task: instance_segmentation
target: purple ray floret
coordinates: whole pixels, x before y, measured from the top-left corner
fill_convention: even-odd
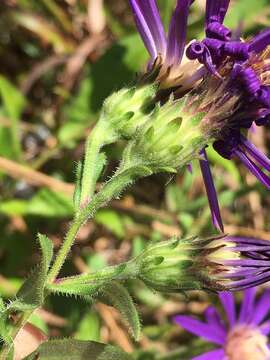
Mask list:
[[[234,296],[231,293],[223,292],[219,294],[219,299],[227,318],[225,318],[211,305],[204,313],[204,321],[198,320],[190,316],[180,315],[174,317],[175,323],[190,332],[214,344],[218,347],[213,350],[192,358],[191,360],[223,360],[238,359],[245,360],[254,358],[266,360],[270,358],[270,351],[267,336],[270,331],[270,323],[269,316],[270,306],[269,302],[270,294],[270,290],[266,290],[256,301],[256,290],[253,288],[244,291],[239,313],[237,315]]]
[[[169,29],[168,38],[167,53],[166,55],[168,64],[180,64],[184,53],[186,37],[188,16],[188,12],[189,8],[190,0],[178,0],[177,3],[176,8],[172,16]]]
[[[230,0],[207,0],[206,5],[206,25],[207,25],[213,22],[217,22],[221,24],[223,23],[226,14],[229,6]]]
[[[129,0],[136,24],[138,30],[151,57],[152,63],[159,54],[168,66],[176,66],[180,64],[184,53],[186,37],[189,5],[193,2],[190,0],[177,0],[176,7],[172,15],[167,38],[165,32],[155,0]]]
[[[151,57],[154,61],[159,53],[164,55],[166,47],[166,39],[164,30],[163,25],[161,21],[160,15],[155,0],[130,0],[130,3],[138,30]]]
[[[202,154],[204,158],[200,161],[201,172],[202,172],[204,182],[206,189],[210,207],[212,218],[213,223],[217,229],[219,229],[222,233],[224,230],[222,220],[219,207],[218,200],[211,172],[207,156],[205,149]]]

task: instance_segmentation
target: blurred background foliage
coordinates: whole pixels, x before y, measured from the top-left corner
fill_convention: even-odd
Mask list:
[[[142,70],[147,59],[147,54],[139,37],[136,33],[127,0],[1,0],[0,15],[0,214],[1,233],[0,254],[0,294],[7,298],[13,296],[27,274],[38,260],[37,231],[48,234],[57,250],[73,212],[72,197],[75,164],[82,158],[85,139],[95,124],[103,101],[110,93],[136,80],[136,72]],[[85,225],[63,271],[67,274],[100,269],[105,265],[117,263],[139,253],[148,241],[165,239],[175,235],[213,234],[208,205],[199,171],[194,163],[193,173],[186,171],[172,178],[161,175],[142,180],[119,200],[114,202],[105,210],[100,210],[93,221]],[[193,353],[199,353],[205,345],[172,324],[171,317],[178,313],[201,314],[209,302],[208,294],[195,292],[185,295],[165,296],[151,292],[139,283],[132,283],[128,284],[138,306],[143,325],[143,336],[138,344],[132,341],[117,311],[102,304],[91,305],[82,301],[56,297],[49,300],[45,307],[32,317],[31,321],[52,337],[72,336],[76,339],[93,340],[116,344],[128,352],[133,352],[137,359],[150,360],[189,359]],[[209,149],[215,179],[225,224],[225,231],[231,234],[269,238],[270,198],[267,191],[241,167],[225,160]],[[234,0],[226,23],[235,29],[240,28],[247,37],[270,23],[270,0]],[[189,22],[189,39],[203,37],[204,1],[196,0],[192,7]],[[123,144],[106,148],[110,164],[103,175],[105,180],[117,165]],[[270,131],[259,128],[251,135],[254,142],[269,153]],[[164,22],[168,24],[175,0],[158,0]]]

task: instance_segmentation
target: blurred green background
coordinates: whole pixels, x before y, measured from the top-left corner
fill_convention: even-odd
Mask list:
[[[23,279],[38,260],[37,232],[47,233],[58,249],[73,213],[72,198],[75,164],[82,158],[85,139],[95,124],[103,101],[112,92],[136,80],[136,72],[142,70],[148,56],[139,37],[136,33],[127,0],[1,0],[0,11],[0,223],[1,229],[0,252],[0,294],[6,298],[13,297]],[[174,177],[160,175],[141,180],[120,199],[97,213],[96,218],[84,227],[63,271],[66,274],[99,269],[108,264],[115,264],[139,253],[149,240],[162,240],[176,235],[209,234],[213,233],[205,190],[196,163],[192,174],[187,171]],[[101,304],[91,305],[82,301],[57,297],[50,298],[43,309],[32,318],[33,322],[52,337],[72,336],[77,339],[110,342],[144,360],[187,359],[194,353],[200,353],[205,345],[171,323],[171,317],[178,313],[201,314],[209,302],[209,295],[198,291],[185,295],[165,296],[152,292],[139,283],[131,282],[129,287],[138,306],[143,326],[143,336],[139,343],[133,343],[118,312]],[[251,236],[269,239],[270,198],[267,191],[239,164],[224,160],[209,148],[209,156],[213,165],[213,174],[218,191],[226,232],[235,235]],[[270,0],[239,0],[233,1],[226,23],[233,29],[241,28],[246,38],[270,24]],[[204,1],[196,0],[192,7],[189,20],[188,40],[203,37]],[[106,149],[110,164],[103,175],[105,180],[117,165],[123,147],[121,143]],[[254,142],[269,154],[270,131],[258,127],[251,135]],[[159,0],[164,24],[168,24],[175,0]]]

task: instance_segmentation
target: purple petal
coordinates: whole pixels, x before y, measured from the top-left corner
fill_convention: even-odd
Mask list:
[[[204,313],[204,316],[206,320],[215,332],[219,333],[219,335],[225,338],[226,336],[226,330],[224,326],[224,324],[220,315],[214,306],[209,306]]]
[[[229,42],[225,42],[224,45],[224,49],[223,47],[224,54],[234,58],[235,59],[242,61],[244,61],[248,59],[249,57],[248,49],[248,45],[247,44],[240,41],[233,41]]]
[[[241,143],[248,154],[255,160],[263,167],[268,171],[270,171],[270,159],[263,153],[253,144],[249,141],[243,136],[241,136]]]
[[[229,6],[230,0],[207,0],[206,5],[206,24],[208,24],[211,22],[216,21],[222,24],[223,22]]]
[[[269,266],[269,260],[263,260],[245,259],[237,259],[233,260],[223,260],[223,264],[230,266],[247,266],[256,267]]]
[[[269,189],[270,189],[270,180],[259,168],[252,160],[248,158],[248,157],[245,153],[240,150],[235,150],[234,153],[243,163],[250,172],[255,176],[256,176],[259,181],[265,186]]]
[[[203,55],[201,60],[200,58],[199,60],[200,62],[205,65],[205,66],[210,73],[216,76],[221,79],[221,77],[217,71],[210,52],[208,48],[206,46],[205,51]]]
[[[219,345],[223,345],[225,341],[225,338],[219,334],[215,333],[213,329],[212,325],[205,323],[191,317],[183,315],[179,315],[174,318],[175,322],[188,331],[209,341]]]
[[[214,22],[210,22],[206,27],[206,36],[210,38],[222,40],[227,41],[229,41],[231,37],[231,31],[218,21],[212,21]]]
[[[260,325],[260,331],[261,331],[263,335],[269,335],[270,331],[270,321],[268,321],[264,322],[264,323]]]
[[[193,172],[193,167],[192,163],[189,163],[187,166],[188,171],[192,174]]]
[[[191,360],[225,360],[225,354],[223,349],[216,349],[203,354],[192,358]]]
[[[270,245],[270,241],[269,240],[265,240],[252,238],[236,237],[230,236],[226,238],[226,241],[231,241],[231,242],[248,244],[257,245],[268,246]]]
[[[248,67],[245,69],[242,68],[240,64],[236,64],[233,69],[233,74],[232,78],[237,77],[240,81],[247,92],[248,94],[253,96],[260,90],[261,86],[261,82],[255,71],[250,67]]]
[[[244,297],[242,301],[239,318],[239,322],[242,323],[249,323],[251,317],[254,311],[254,304],[256,293],[256,289],[254,288],[253,288],[246,290],[244,293]]]
[[[233,246],[235,247],[228,249],[228,251],[234,250],[232,251],[250,252],[265,252],[265,251],[269,252],[270,250],[270,245],[265,246],[259,245],[261,244],[255,245],[249,245],[244,244],[244,245],[240,246],[242,245]],[[224,250],[226,250],[225,248]]]
[[[219,292],[219,297],[222,304],[225,312],[229,321],[229,323],[231,327],[235,324],[236,320],[236,312],[235,307],[234,296],[229,292],[221,292],[220,294]]]
[[[187,30],[188,12],[190,4],[190,0],[178,0],[174,13],[173,13],[169,29],[168,38],[168,42],[166,58],[167,61],[170,65],[175,64],[180,64],[184,53],[186,37]]]
[[[202,153],[205,159],[206,160],[200,160],[200,165],[208,198],[209,203],[212,217],[212,219],[214,226],[222,232],[223,232],[224,229],[220,212],[217,196],[212,176],[206,152],[207,151],[203,150]]]
[[[164,29],[161,20],[159,12],[155,0],[129,0],[133,13],[137,28],[153,61],[160,52],[163,56],[165,54],[166,44],[166,39]]]
[[[270,28],[267,28],[261,32],[256,36],[252,39],[249,45],[249,51],[253,51],[257,53],[259,53],[265,49],[270,43]]]
[[[253,315],[252,322],[257,325],[263,320],[269,311],[270,309],[270,290],[266,290],[264,293],[256,303],[255,306],[255,310]]]
[[[238,290],[242,290],[248,288],[257,286],[270,280],[270,275],[269,270],[268,272],[260,273],[258,275],[254,274],[253,276],[237,281],[234,281],[231,285],[231,289],[235,290],[234,291]]]

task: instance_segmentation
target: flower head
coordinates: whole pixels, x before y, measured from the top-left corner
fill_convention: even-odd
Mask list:
[[[243,239],[224,237],[214,237],[206,239],[191,238],[185,239],[173,239],[155,244],[150,244],[135,260],[139,278],[152,288],[159,291],[174,292],[196,289],[200,290],[204,289],[212,291],[218,291],[240,289],[253,286],[264,282],[270,279],[269,265],[269,259],[268,262],[261,258],[263,251],[270,253],[270,243],[266,241],[262,241],[250,239]]]
[[[187,21],[189,8],[192,0],[177,0],[167,36],[163,27],[155,0],[130,0],[138,30],[151,57],[145,77],[152,79],[159,84],[156,99],[164,102],[173,93],[176,99],[186,98],[186,111],[189,115],[204,114],[201,118],[201,129],[209,144],[212,143],[216,151],[227,159],[238,158],[255,177],[270,190],[270,179],[263,170],[270,171],[270,160],[248,140],[246,134],[252,125],[265,125],[270,117],[270,29],[266,29],[251,39],[245,41],[232,33],[223,23],[230,1],[226,0],[206,0],[205,32],[206,36],[202,41],[193,41],[186,46]],[[206,146],[201,149],[200,165],[206,188],[214,225],[223,232],[223,227],[216,193],[206,153]]]
[[[215,344],[218,348],[193,358],[192,360],[270,360],[270,352],[267,335],[270,333],[270,319],[266,320],[268,314],[269,316],[270,305],[269,301],[270,291],[266,290],[261,297],[256,300],[256,291],[253,287],[252,289],[245,290],[241,306],[237,315],[234,298],[232,294],[228,292],[221,292],[218,296],[223,307],[226,318],[225,320],[214,306],[209,306],[206,310],[204,315],[205,321],[200,321],[189,316],[181,315],[174,317],[176,323],[185,329]]]

